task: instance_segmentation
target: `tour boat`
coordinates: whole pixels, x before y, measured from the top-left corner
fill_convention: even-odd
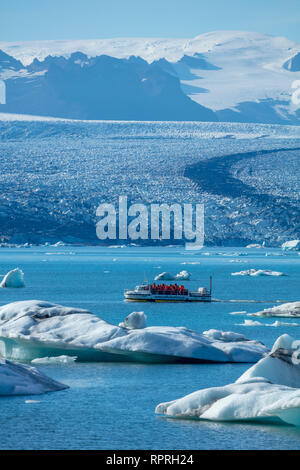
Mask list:
[[[192,302],[196,301],[201,302],[211,302],[212,286],[212,277],[210,277],[210,289],[203,287],[199,287],[197,291],[190,291],[182,285],[172,284],[156,284],[154,283],[150,284],[145,280],[142,285],[138,285],[134,290],[127,289],[124,291],[125,301],[135,301],[144,302],[148,301],[153,302]]]

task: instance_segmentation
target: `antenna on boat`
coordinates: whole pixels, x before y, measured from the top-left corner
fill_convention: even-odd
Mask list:
[[[212,293],[212,277],[210,274],[210,296]]]

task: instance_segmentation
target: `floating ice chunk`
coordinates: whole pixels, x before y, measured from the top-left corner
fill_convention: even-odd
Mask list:
[[[247,270],[233,273],[230,275],[235,276],[277,276],[285,276],[285,274],[281,272],[269,270],[262,270],[251,269]]]
[[[41,373],[35,367],[11,362],[4,359],[0,359],[0,395],[25,395],[40,394],[48,392],[62,390],[69,387],[52,379]]]
[[[17,360],[30,361],[36,358],[66,355],[77,356],[80,361],[183,362],[255,362],[267,353],[268,349],[259,342],[247,340],[244,336],[229,332],[218,332],[202,334],[183,327],[149,327],[130,329],[112,325],[86,310],[67,307],[40,301],[24,301],[13,303],[0,307],[0,354],[4,357]],[[139,313],[131,318],[136,326],[137,316],[141,322],[145,318]]]
[[[290,350],[277,349],[246,371],[235,383],[221,387],[216,387],[200,390],[179,399],[168,402],[162,403],[156,407],[156,413],[179,418],[195,418],[216,421],[231,421],[242,420],[284,422],[295,425],[300,427],[300,371],[299,360],[293,362],[293,356]],[[292,339],[283,338],[278,340],[277,345],[287,345],[293,343]]]
[[[250,244],[245,247],[248,248],[255,248],[260,249],[264,247],[264,245],[258,244],[257,244],[253,243],[255,244]]]
[[[119,326],[124,328],[133,329],[138,329],[145,328],[146,326],[146,322],[147,316],[143,313],[145,312],[133,312],[125,318],[124,322],[119,323]]]
[[[184,270],[182,270],[182,271],[175,275],[175,276],[172,274],[168,272],[163,272],[156,276],[154,280],[156,281],[163,280],[189,280],[191,276],[191,275],[188,271]]]
[[[247,314],[247,311],[234,311],[229,313],[231,314],[229,315],[243,315]]]
[[[51,246],[55,247],[61,247],[66,245],[63,241],[59,241],[57,242]]]
[[[300,240],[290,240],[292,241],[288,241],[282,244],[282,250],[287,251],[300,251]]]
[[[269,317],[300,317],[300,301],[296,301],[298,302],[294,302],[286,303],[270,308],[265,309],[261,311],[255,313],[251,313],[247,314],[250,316]]]
[[[154,278],[155,281],[164,280],[173,280],[175,279],[174,275],[170,274],[172,273],[167,272],[163,272],[161,273]]]
[[[77,358],[76,356],[72,356],[62,355],[63,356],[47,357],[37,358],[32,360],[31,363],[36,364],[68,364],[73,363],[75,362]]]
[[[1,288],[18,288],[25,287],[24,274],[22,270],[18,268],[15,268],[7,273],[4,277],[0,285]]]
[[[177,274],[176,273],[175,279],[178,280],[189,280],[191,276],[191,273],[187,272],[189,271],[183,270],[182,271]]]
[[[248,339],[242,334],[237,333],[229,331],[227,332],[222,331],[213,329],[209,329],[211,330],[204,331],[203,334],[204,335],[209,338],[215,340],[220,340],[225,342],[244,341],[248,341]]]
[[[300,324],[296,323],[291,323],[276,321],[274,323],[270,324],[266,323],[264,324],[258,321],[249,320],[245,319],[243,324],[239,324],[238,326],[265,326],[276,327],[280,327],[285,326],[283,327],[290,326],[296,327],[300,326]]]

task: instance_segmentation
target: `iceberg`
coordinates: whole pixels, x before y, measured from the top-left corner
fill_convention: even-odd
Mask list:
[[[163,272],[158,275],[154,278],[155,281],[164,280],[189,280],[192,274],[185,270],[182,270],[182,271],[175,275],[175,276],[169,272]]]
[[[246,371],[235,383],[220,387],[216,387],[200,390],[179,399],[159,404],[156,408],[155,413],[177,418],[190,418],[214,421],[254,421],[284,423],[300,426],[300,354],[295,341],[287,335],[283,335],[276,341],[270,354]]]
[[[189,280],[191,276],[191,273],[187,272],[189,271],[183,270],[182,271],[177,274],[176,273],[175,279],[178,280]]]
[[[141,312],[135,312],[127,317],[122,327],[110,324],[88,310],[58,305],[43,301],[33,300],[10,303],[0,307],[0,355],[9,359],[29,362],[37,358],[61,356],[63,355],[76,356],[78,361],[122,361],[145,362],[208,362],[256,362],[269,351],[264,345],[256,341],[246,339],[243,335],[216,331],[201,333],[182,327],[158,326],[142,327],[147,317]]]
[[[283,251],[300,251],[300,240],[297,239],[295,240],[288,241],[282,244],[282,246],[281,246]]]
[[[0,396],[15,395],[26,395],[39,394],[62,390],[69,387],[50,378],[38,371],[35,367],[11,362],[11,361],[0,358]]]
[[[174,275],[170,274],[172,273],[167,272],[163,272],[161,273],[154,278],[155,281],[164,280],[173,280],[175,279]]]
[[[0,287],[3,288],[18,288],[25,287],[24,274],[22,270],[18,268],[15,268],[6,274],[1,282]]]
[[[285,274],[281,272],[269,270],[264,270],[248,269],[250,270],[239,271],[241,272],[237,272],[230,274],[233,276],[278,276],[285,276]]]
[[[32,360],[31,363],[36,364],[72,364],[76,361],[77,357],[75,356],[71,356],[64,355],[60,356],[52,357],[47,357],[37,358]]]
[[[293,318],[296,317],[300,317],[300,301],[296,301],[298,302],[292,302],[286,303],[270,308],[265,309],[261,311],[254,313],[249,313],[248,316],[269,317],[289,317]]]

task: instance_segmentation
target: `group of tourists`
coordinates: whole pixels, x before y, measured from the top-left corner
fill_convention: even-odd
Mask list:
[[[170,285],[164,284],[158,284],[152,283],[150,287],[151,291],[151,293],[157,294],[176,295],[187,295],[188,291],[183,285],[171,284]]]

